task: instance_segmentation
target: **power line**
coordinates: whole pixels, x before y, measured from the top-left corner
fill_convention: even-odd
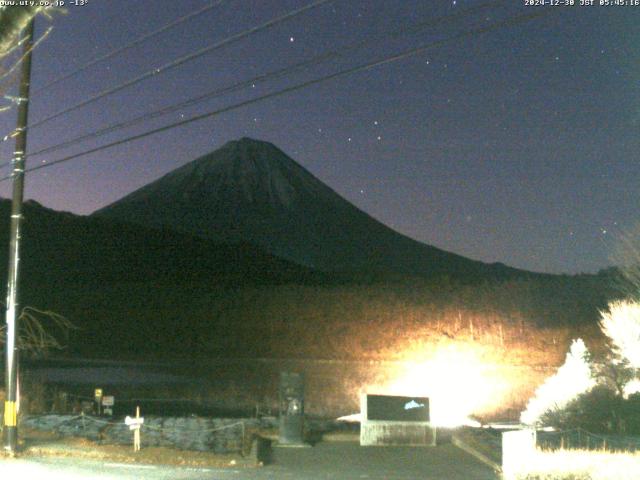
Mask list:
[[[280,16],[270,20],[262,24],[226,38],[212,45],[203,48],[193,53],[188,54],[162,66],[151,70],[141,75],[109,89],[103,91],[81,102],[46,117],[35,123],[28,126],[28,129],[35,128],[63,115],[69,113],[141,82],[147,79],[177,67],[197,58],[221,48],[227,45],[269,28],[322,5],[334,0],[318,0],[312,3],[298,9],[293,10]]]
[[[24,62],[26,58],[30,56],[33,50],[41,44],[49,35],[53,29],[51,25],[31,46],[28,52],[23,53],[13,64],[8,70],[0,75],[0,91],[4,91],[8,90],[8,87],[12,85],[11,77],[14,71]],[[9,101],[10,105],[0,107],[0,112],[4,112],[10,110],[15,105],[19,105],[20,101],[20,97],[15,97],[8,95],[4,95],[4,99]],[[24,39],[23,39],[16,43],[16,48],[22,45]],[[10,83],[6,84],[5,79],[9,79]],[[14,136],[10,137],[14,139]]]
[[[61,158],[48,163],[29,168],[26,172],[34,171],[46,168],[84,156],[137,140],[185,125],[209,118],[234,110],[271,98],[284,95],[314,85],[355,73],[369,70],[373,68],[395,62],[460,39],[490,32],[509,26],[513,26],[550,15],[556,10],[550,9],[545,9],[539,12],[515,17],[483,27],[457,34],[449,38],[440,40],[418,47],[406,50],[394,55],[343,70],[254,98],[212,111],[161,127],[150,130],[140,134],[131,136],[97,147]],[[11,175],[0,178],[0,182],[10,179]]]
[[[217,0],[200,9],[178,18],[167,24],[134,40],[130,43],[115,49],[99,57],[88,62],[74,70],[55,79],[43,86],[35,90],[33,93],[36,94],[53,86],[65,80],[67,80],[84,71],[94,65],[114,57],[138,45],[143,42],[160,34],[178,25],[207,12],[220,5],[225,0]]]
[[[53,27],[49,27],[41,36],[37,41],[35,41],[28,52],[22,54],[14,64],[7,71],[3,72],[0,76],[0,81],[1,81],[10,76],[22,63],[29,54],[43,41],[47,38],[52,31]],[[18,46],[22,45],[19,41]]]
[[[74,154],[43,164],[27,169],[28,172],[42,169],[80,157],[84,156],[159,133],[221,114],[271,98],[279,96],[317,84],[354,73],[368,70],[383,65],[404,59],[462,38],[464,38],[497,30],[504,27],[516,25],[549,15],[553,11],[547,10],[543,12],[524,15],[499,22],[488,26],[461,33],[449,38],[433,42],[419,47],[406,50],[392,56],[347,69],[280,90],[199,115],[136,135],[128,137],[97,147]],[[10,179],[11,175],[0,178],[0,182]]]
[[[463,18],[484,10],[495,7],[506,2],[506,0],[495,0],[456,13],[418,22],[406,27],[393,30],[379,35],[375,38],[357,42],[316,56],[307,60],[224,87],[213,90],[179,103],[146,113],[128,120],[112,124],[93,132],[81,135],[31,153],[26,157],[33,157],[68,147],[93,138],[97,138],[112,132],[155,118],[195,105],[205,100],[209,100],[237,90],[289,74],[297,70],[325,62],[367,45],[389,37],[399,36],[406,33],[414,33],[423,29]],[[10,162],[0,164],[0,168],[10,164]]]
[[[141,43],[190,19],[205,13],[222,3],[225,0],[218,0],[200,9],[178,18],[154,31],[148,33],[128,44],[111,51],[106,54],[91,61],[73,71],[55,79],[44,86],[33,91],[32,95],[36,94],[51,87],[60,82],[70,78],[98,63],[113,57]],[[4,142],[13,137],[15,131],[4,136],[0,142]],[[13,69],[0,76],[0,81],[8,76]],[[45,33],[42,38],[38,40],[38,43],[51,32],[52,26]],[[7,111],[10,107],[3,107],[0,112]],[[20,63],[20,59],[14,66],[14,69]],[[14,48],[20,45],[19,41]]]

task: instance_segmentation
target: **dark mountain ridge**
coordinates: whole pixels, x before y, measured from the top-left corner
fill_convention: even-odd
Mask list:
[[[171,172],[95,213],[91,217],[109,218],[146,226],[169,228],[222,242],[250,242],[275,255],[306,266],[325,271],[379,272],[418,275],[430,277],[444,275],[465,279],[508,278],[533,274],[498,264],[488,264],[473,260],[421,243],[394,231],[348,202],[272,144],[247,138],[228,143],[212,153],[199,158]]]
[[[144,227],[106,219],[80,216],[51,210],[29,200],[24,206],[24,219],[21,249],[20,274],[23,283],[28,290],[31,285],[57,285],[145,282],[155,283],[202,282],[277,283],[283,281],[303,282],[314,277],[313,271],[266,253],[248,243],[220,244],[206,239],[169,230]],[[8,229],[4,228],[0,230],[0,247],[5,260],[8,247]],[[11,203],[7,200],[0,200],[0,218],[9,218]],[[0,264],[0,275],[6,275],[6,260]]]

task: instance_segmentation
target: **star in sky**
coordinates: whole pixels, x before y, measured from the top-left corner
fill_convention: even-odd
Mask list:
[[[241,115],[226,114],[182,130],[182,137],[170,131],[153,137],[154,155],[144,154],[145,139],[118,150],[101,152],[77,160],[78,169],[52,168],[29,177],[26,196],[58,210],[88,213],[120,198],[141,186],[233,139],[249,136],[272,142],[345,197],[362,201],[360,188],[349,183],[346,173],[359,172],[363,186],[374,179],[389,178],[388,186],[374,192],[380,200],[369,212],[385,223],[401,224],[415,239],[483,261],[501,261],[512,266],[558,272],[595,271],[609,263],[603,240],[615,237],[618,229],[605,215],[616,215],[621,223],[631,223],[639,217],[630,193],[637,184],[637,130],[640,120],[633,69],[639,62],[640,50],[628,46],[640,9],[592,13],[578,9],[570,15],[544,18],[439,47],[427,53],[316,88],[306,88],[275,99],[246,106]],[[220,51],[209,58],[220,67],[213,76],[207,62],[186,63],[170,75],[165,69],[154,75],[154,86],[144,85],[105,101],[103,111],[84,109],[30,135],[30,149],[37,150],[54,144],[80,125],[90,130],[177,102],[179,96],[194,97],[203,93],[203,77],[223,86],[245,81],[250,98],[258,95],[255,76],[366,39],[465,8],[476,2],[449,1],[437,8],[420,1],[378,2],[374,9],[367,0],[354,0],[307,12],[285,25],[245,39],[242,50]],[[158,12],[152,0],[137,0],[141,5],[123,15],[119,2],[102,2],[101,8],[88,6],[82,19],[73,13],[55,20],[55,31],[42,45],[34,68],[33,88],[39,88],[73,68],[139,36],[139,26],[154,11],[152,30],[186,13],[180,2],[170,2]],[[68,87],[33,97],[33,120],[37,120],[146,71],[219,40],[215,14],[204,21],[178,27],[190,32],[177,45],[173,33],[128,50],[127,56],[103,62],[104,69],[82,73]],[[423,32],[376,44],[376,57],[453,35],[477,22],[498,22],[509,14],[527,13],[521,2],[503,2],[503,6]],[[428,207],[413,201],[414,192],[434,190],[434,178],[448,176],[472,189],[442,191]],[[285,13],[276,2],[255,2],[256,23]],[[145,165],[136,174],[120,175],[108,167],[125,159]],[[261,91],[275,91],[302,79],[292,75],[261,85]],[[70,38],[77,38],[77,64],[59,59]],[[230,30],[248,21],[240,10],[230,8],[226,13]],[[495,233],[476,243],[467,240],[476,223]],[[559,224],[561,234],[576,244],[570,251],[554,249]],[[594,135],[557,134],[578,123],[593,129]],[[549,245],[547,258],[527,259],[534,243]],[[86,194],[54,188],[72,176]],[[344,68],[363,62],[364,49],[344,56]],[[578,207],[571,202],[558,202],[553,210],[547,207],[552,198],[590,198]],[[13,116],[3,115],[0,138],[15,128]],[[176,122],[207,110],[203,108],[172,113]],[[444,222],[454,210],[467,230]],[[524,234],[532,223],[542,227],[535,240]],[[542,171],[554,176],[554,182],[535,184]],[[610,159],[612,173],[602,178],[603,158]],[[238,66],[230,58],[238,53],[248,58]],[[238,98],[224,95],[219,105],[233,104]],[[578,213],[575,225],[564,225],[564,218]],[[483,221],[464,223],[466,211]],[[308,70],[309,79],[321,75],[321,70]],[[300,58],[287,58],[286,51],[299,53]],[[572,172],[594,172],[589,176],[573,176]],[[35,159],[51,164],[54,156]],[[502,221],[506,214],[512,221],[507,227]],[[432,223],[417,225],[427,215]],[[593,56],[601,54],[601,62],[593,62]],[[111,15],[122,21],[106,22]],[[401,180],[403,188],[390,188]],[[1,196],[11,195],[5,186]]]

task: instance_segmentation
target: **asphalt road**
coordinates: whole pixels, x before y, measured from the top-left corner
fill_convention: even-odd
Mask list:
[[[491,469],[456,447],[450,444],[427,448],[391,447],[362,447],[353,443],[327,443],[308,448],[274,448],[274,463],[262,468],[240,468],[218,469],[157,466],[129,465],[70,458],[28,458],[0,460],[0,472],[3,479],[66,480],[94,479],[99,480],[143,480],[160,479],[183,480],[200,479],[241,480],[277,480],[281,479],[310,480],[493,480],[500,478]]]

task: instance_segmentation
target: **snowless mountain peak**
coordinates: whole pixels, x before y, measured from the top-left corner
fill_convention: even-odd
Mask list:
[[[415,241],[394,231],[347,201],[272,143],[245,137],[225,144],[217,150],[184,165],[94,214],[141,225],[168,228],[224,242],[250,242],[271,253],[300,264],[323,270],[344,271],[381,271],[418,274],[477,274],[484,271],[509,272],[509,268],[492,267]]]

